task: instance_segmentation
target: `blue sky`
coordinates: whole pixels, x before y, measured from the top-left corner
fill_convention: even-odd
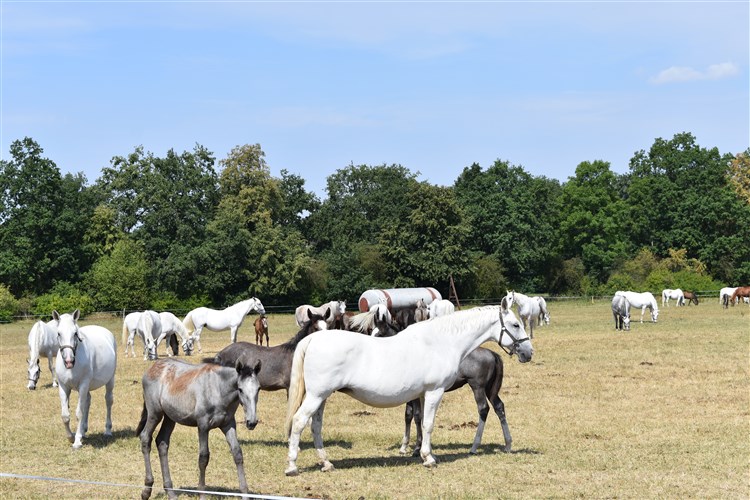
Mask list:
[[[139,145],[161,157],[171,148],[181,152],[201,143],[221,160],[235,145],[261,143],[273,176],[285,169],[306,178],[308,188],[323,196],[326,176],[351,164],[401,164],[431,183],[450,186],[465,167],[475,162],[486,168],[499,158],[524,167],[528,172],[565,181],[581,161],[606,160],[621,174],[636,151],[649,148],[657,137],[669,139],[678,132],[692,132],[702,147],[717,147],[721,153],[738,153],[750,147],[750,2],[147,2],[2,2],[2,98],[0,150],[6,159],[11,141],[28,136],[36,140],[63,172],[83,172],[92,183],[115,155],[126,155]]]

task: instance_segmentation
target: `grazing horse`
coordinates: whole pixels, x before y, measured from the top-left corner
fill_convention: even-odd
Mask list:
[[[157,359],[157,341],[162,333],[161,317],[155,311],[147,310],[142,312],[134,312],[126,315],[123,321],[122,334],[122,340],[125,345],[125,356],[128,357],[128,348],[130,348],[133,357],[135,357],[134,340],[136,334],[140,337],[144,345],[144,360],[150,359],[152,360]]]
[[[77,309],[71,314],[61,314],[53,310],[53,317],[58,323],[58,335],[59,347],[55,367],[57,375],[62,411],[62,421],[74,449],[82,447],[82,440],[88,429],[88,421],[91,398],[90,392],[104,386],[106,407],[105,436],[112,436],[111,410],[113,402],[113,392],[116,367],[116,346],[114,336],[108,329],[96,325],[78,326],[77,321],[81,313]],[[77,410],[78,426],[75,435],[71,432],[70,423],[69,401],[71,390],[76,390],[79,394]]]
[[[734,305],[735,303],[739,303],[739,298],[750,298],[750,286],[746,286],[744,287],[738,287],[733,293],[729,301]]]
[[[510,353],[517,353],[519,361],[526,362],[532,358],[533,347],[521,324],[503,302],[501,306],[491,306],[464,311],[414,324],[396,336],[379,339],[334,330],[317,332],[302,340],[295,351],[292,367],[286,424],[289,446],[287,475],[298,475],[296,460],[298,455],[300,435],[311,417],[314,444],[324,472],[333,469],[323,448],[322,431],[323,412],[327,398],[336,391],[340,391],[366,404],[378,407],[394,407],[420,397],[423,404],[423,440],[420,451],[424,466],[432,466],[437,462],[432,454],[431,439],[436,411],[445,391],[452,386],[458,376],[460,362],[470,352],[489,340],[497,342]]]
[[[517,307],[517,312],[525,328],[528,326],[529,330],[529,337],[533,339],[533,330],[541,313],[541,306],[539,301],[521,293],[513,291],[507,291],[506,300],[510,309],[514,303]]]
[[[455,312],[455,307],[453,303],[449,300],[445,299],[438,299],[433,301],[432,301],[428,307],[428,316],[430,319],[451,314]]]
[[[612,309],[616,330],[630,330],[630,304],[624,295],[615,295],[612,300]]]
[[[230,329],[230,340],[233,344],[237,339],[237,331],[241,325],[246,315],[253,311],[255,311],[262,315],[265,314],[265,308],[259,299],[252,297],[221,310],[216,310],[205,307],[199,307],[189,312],[184,319],[183,323],[190,332],[190,336],[198,346],[198,351],[202,353],[202,349],[200,341],[200,336],[203,328],[205,327],[213,331],[219,331]]]
[[[317,307],[309,305],[302,305],[296,308],[295,313],[295,321],[300,328],[308,320],[307,311],[310,310],[314,315],[326,316],[326,311],[331,311],[331,313],[328,317],[328,329],[332,328],[337,320],[343,320],[343,317],[346,311],[346,305],[345,301],[340,301],[334,300]]]
[[[231,450],[237,470],[241,493],[248,493],[242,452],[236,433],[235,413],[240,404],[244,407],[246,427],[253,430],[257,423],[256,411],[259,388],[257,376],[261,366],[260,362],[246,365],[239,361],[233,369],[213,364],[190,364],[180,360],[167,358],[156,361],[143,375],[142,382],[144,403],[141,418],[136,431],[139,436],[145,464],[145,481],[141,496],[142,500],[146,500],[150,497],[154,480],[150,459],[152,437],[157,425],[164,420],[155,440],[159,454],[164,487],[170,499],[176,499],[168,463],[168,453],[171,434],[177,424],[198,428],[199,446],[199,481],[200,499],[205,498],[205,470],[210,458],[208,435],[210,430],[217,427],[221,429]]]
[[[697,294],[693,292],[689,291],[683,291],[684,297],[687,301],[687,305],[694,303],[695,305],[699,305],[699,299]]]
[[[183,323],[172,312],[160,312],[159,316],[161,324],[161,332],[156,342],[157,348],[166,338],[167,348],[167,356],[178,355],[177,341],[176,339],[179,335],[181,344],[184,353],[189,357],[192,353],[194,344],[193,340],[189,335]],[[171,346],[172,352],[169,351]]]
[[[256,344],[263,345],[263,338],[265,335],[266,342],[266,346],[270,345],[269,344],[268,327],[268,320],[265,315],[261,315],[254,321],[254,325],[256,337]]]
[[[308,321],[304,322],[302,327],[295,336],[285,343],[271,347],[260,346],[246,342],[239,342],[229,345],[216,354],[212,361],[223,366],[234,366],[238,361],[252,359],[259,359],[264,369],[257,375],[261,390],[274,391],[284,389],[289,390],[292,361],[295,349],[299,342],[312,333],[327,329],[327,317],[315,314],[308,310]],[[330,315],[332,311],[328,310],[325,315]]]
[[[48,367],[52,376],[52,387],[58,387],[57,379],[55,370],[53,366],[53,361],[56,357],[59,347],[57,336],[57,323],[54,319],[46,323],[40,320],[33,325],[29,333],[28,340],[29,349],[28,368],[28,383],[27,387],[30,391],[35,389],[41,374],[40,363],[40,357],[46,357],[48,362]]]
[[[504,452],[510,452],[512,440],[505,414],[504,404],[499,396],[503,377],[503,363],[501,357],[493,351],[479,346],[460,361],[457,380],[446,392],[456,390],[467,384],[472,390],[477,406],[479,421],[470,454],[476,454],[481,441],[489,410],[491,404],[501,423],[505,443]],[[408,452],[407,448],[409,443],[412,420],[416,420],[417,439],[414,448],[413,455],[417,457],[422,441],[422,420],[420,399],[415,399],[406,404],[404,419],[406,424],[399,452],[403,455]],[[398,331],[386,324],[378,324],[378,328],[383,332],[382,337],[394,336]]]
[[[720,290],[719,297],[719,303],[727,307],[729,302],[729,297],[736,291],[737,287],[725,287]]]
[[[539,304],[540,313],[537,319],[537,325],[541,326],[543,323],[549,326],[550,322],[550,315],[548,311],[546,301],[542,296],[536,296],[531,299],[536,299]]]
[[[643,317],[647,307],[650,311],[653,324],[657,322],[659,312],[656,300],[651,292],[643,292],[641,293],[629,291],[617,291],[615,295],[621,295],[625,297],[632,307],[641,309],[641,317],[640,322],[643,323]]]
[[[669,307],[669,300],[671,299],[675,300],[678,306],[684,306],[684,292],[680,289],[664,289],[662,292],[662,307],[666,306]]]

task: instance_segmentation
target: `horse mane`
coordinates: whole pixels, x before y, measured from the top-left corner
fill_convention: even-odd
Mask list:
[[[485,323],[490,319],[499,319],[500,311],[500,306],[496,305],[488,305],[470,309],[457,311],[452,314],[437,317],[429,320],[416,323],[403,330],[400,335],[406,334],[410,331],[431,330],[435,330],[436,321],[440,323],[439,331],[445,331],[453,333],[463,333],[467,328],[466,324]],[[490,314],[493,317],[489,318]]]
[[[314,313],[309,320],[305,321],[299,331],[290,339],[286,342],[278,346],[281,348],[291,351],[295,350],[300,341],[312,333],[311,329],[313,325],[319,321],[325,321],[323,316],[315,314]]]

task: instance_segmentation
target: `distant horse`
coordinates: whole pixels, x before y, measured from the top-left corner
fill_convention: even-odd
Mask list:
[[[327,310],[332,311],[327,320],[329,329],[333,327],[336,320],[344,315],[346,311],[346,305],[345,301],[334,300],[317,307],[309,305],[302,305],[296,308],[295,313],[295,321],[300,328],[307,320],[307,311],[311,310],[313,314],[324,316]]]
[[[127,341],[125,345],[125,356],[128,357],[128,347],[130,347],[133,357],[135,357],[134,340],[136,334],[140,337],[144,345],[144,360],[150,359],[153,360],[158,358],[156,350],[157,342],[162,332],[161,318],[155,311],[148,310],[141,312],[134,312],[127,315],[123,320],[122,335],[123,343],[127,334]]]
[[[256,337],[256,344],[263,345],[263,338],[265,335],[266,342],[266,346],[270,345],[269,344],[268,327],[268,318],[264,315],[260,315],[254,322],[254,326]]]
[[[170,438],[176,424],[198,428],[199,446],[199,490],[205,490],[205,470],[210,457],[208,435],[210,430],[217,427],[221,429],[231,450],[237,470],[241,493],[248,493],[242,452],[236,433],[235,413],[240,404],[244,407],[246,427],[253,430],[257,423],[256,411],[259,388],[257,376],[261,366],[260,362],[246,364],[239,362],[232,368],[211,364],[192,365],[180,360],[167,358],[156,361],[143,375],[142,382],[144,403],[141,418],[136,431],[139,436],[145,464],[145,486],[140,497],[145,500],[150,497],[154,480],[150,459],[152,437],[157,425],[163,420],[156,439],[163,479],[163,484],[169,498],[176,499],[169,468],[168,457]],[[201,492],[200,499],[206,498]]]
[[[719,297],[719,303],[727,307],[729,302],[729,297],[731,297],[735,291],[736,291],[737,287],[725,287],[720,290]]]
[[[194,342],[183,323],[172,312],[160,312],[159,315],[161,323],[161,333],[156,342],[157,348],[166,338],[168,356],[178,355],[177,344],[177,336],[181,337],[179,343],[182,347],[185,355],[190,356],[193,350]],[[173,351],[170,353],[170,346]]]
[[[91,399],[90,392],[104,386],[106,407],[105,436],[112,436],[111,410],[113,402],[113,392],[116,367],[116,346],[113,334],[106,328],[94,325],[79,327],[77,323],[81,312],[77,309],[71,314],[61,314],[53,310],[53,317],[58,323],[58,335],[59,347],[55,367],[57,375],[62,411],[62,420],[70,442],[75,449],[82,447],[82,440],[88,429],[88,422]],[[78,425],[75,435],[71,432],[70,425],[69,399],[71,390],[77,390],[79,397],[76,413]]]
[[[301,340],[314,332],[327,329],[327,317],[315,314],[308,310],[308,321],[304,322],[302,327],[295,336],[285,343],[270,347],[259,346],[248,342],[239,342],[229,345],[216,354],[212,361],[223,366],[234,366],[237,362],[242,360],[257,359],[261,361],[263,369],[257,374],[261,390],[274,391],[284,389],[289,390],[291,366],[295,348]],[[330,315],[331,311],[327,310],[325,314]]]
[[[550,315],[548,311],[546,301],[542,296],[536,296],[531,299],[536,299],[539,304],[540,313],[537,319],[537,325],[541,326],[543,323],[549,326],[550,322]]]
[[[630,330],[630,304],[624,295],[615,295],[612,300],[612,311],[616,330]]]
[[[254,297],[235,304],[222,310],[216,310],[205,307],[199,307],[189,312],[184,319],[183,323],[190,332],[190,336],[198,346],[198,351],[202,352],[200,337],[203,328],[205,327],[213,331],[219,331],[230,329],[230,340],[233,344],[237,339],[237,331],[241,325],[246,315],[255,310],[259,314],[265,314],[265,308],[259,299]]]
[[[429,310],[424,300],[420,298],[417,302],[415,311],[414,312],[414,318],[415,322],[426,321],[429,317]]]
[[[743,287],[738,287],[733,293],[729,301],[734,305],[735,303],[739,303],[739,299],[741,298],[745,299],[750,297],[750,286]]]
[[[56,320],[52,320],[46,323],[40,320],[33,325],[29,333],[28,340],[29,349],[28,368],[28,383],[27,387],[30,391],[35,389],[41,374],[40,363],[40,358],[43,357],[47,358],[48,366],[52,376],[52,387],[58,387],[56,374],[53,363],[59,349],[59,345],[57,335],[57,324]]]
[[[366,312],[357,314],[349,318],[348,330],[374,336],[378,336],[378,332],[375,324],[376,320],[382,320],[392,324],[392,317],[390,312],[385,304],[379,303],[374,305]]]
[[[527,325],[529,329],[529,337],[533,339],[533,330],[541,313],[541,306],[539,301],[521,293],[513,291],[508,291],[505,300],[507,300],[509,309],[514,303],[517,307],[517,312],[526,329]]]
[[[615,295],[620,295],[624,296],[633,308],[641,309],[641,318],[640,322],[643,323],[643,317],[647,307],[650,311],[653,324],[657,322],[659,312],[656,300],[651,292],[643,292],[641,293],[629,291],[617,291]]]
[[[438,299],[432,301],[428,307],[428,317],[431,319],[442,316],[448,315],[454,313],[455,309],[454,304],[450,300],[444,299]]]
[[[662,306],[669,306],[669,300],[671,299],[675,300],[678,306],[684,306],[684,292],[680,289],[664,289],[662,292]]]
[[[446,392],[458,389],[468,384],[472,390],[476,402],[479,415],[479,420],[473,444],[469,453],[476,454],[481,441],[489,410],[491,404],[501,423],[505,443],[504,452],[510,452],[512,440],[505,414],[504,404],[499,396],[503,377],[503,363],[501,357],[493,351],[479,346],[460,361],[457,380]],[[404,416],[405,424],[405,430],[399,452],[403,455],[408,452],[407,448],[409,443],[412,420],[416,420],[417,439],[414,448],[414,456],[418,455],[422,440],[422,427],[421,404],[418,398],[407,403]],[[385,325],[378,324],[384,338],[395,335],[398,331]]]
[[[420,451],[424,466],[433,466],[436,462],[432,454],[431,439],[436,411],[445,391],[456,381],[461,360],[486,341],[493,340],[512,353],[516,353],[520,362],[528,362],[533,354],[532,345],[521,324],[509,309],[505,305],[472,309],[414,324],[397,336],[379,339],[334,330],[317,332],[302,340],[295,351],[291,374],[286,425],[289,444],[287,475],[298,475],[296,460],[298,455],[300,435],[312,416],[313,441],[324,471],[333,469],[323,448],[322,431],[323,412],[327,398],[335,391],[340,391],[366,404],[378,407],[394,407],[419,398],[423,400],[423,440]]]
[[[689,291],[683,291],[684,297],[687,301],[687,305],[694,303],[695,305],[699,305],[699,299],[697,294],[693,292]]]

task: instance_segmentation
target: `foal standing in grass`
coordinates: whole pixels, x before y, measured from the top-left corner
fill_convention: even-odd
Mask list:
[[[144,374],[142,380],[144,403],[141,419],[136,431],[140,438],[145,465],[145,487],[142,491],[141,500],[146,500],[150,497],[154,480],[150,461],[151,439],[156,426],[163,420],[156,439],[165,489],[170,500],[177,498],[169,472],[168,453],[170,438],[176,423],[198,428],[199,442],[199,490],[205,490],[205,470],[209,460],[208,434],[210,429],[218,427],[222,430],[233,455],[237,470],[241,493],[248,493],[242,453],[236,433],[235,413],[241,403],[244,409],[246,426],[252,430],[257,424],[256,407],[260,387],[257,377],[261,364],[259,360],[250,366],[238,361],[235,367],[230,368],[208,363],[194,365],[172,358],[157,360]]]

